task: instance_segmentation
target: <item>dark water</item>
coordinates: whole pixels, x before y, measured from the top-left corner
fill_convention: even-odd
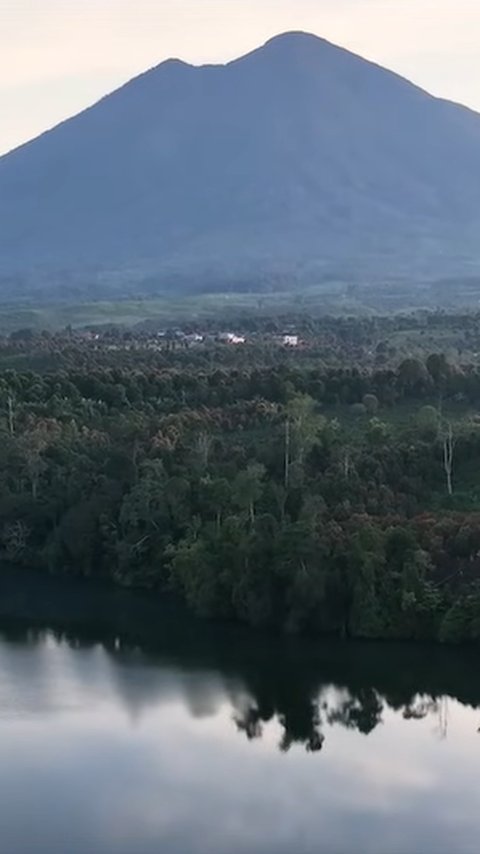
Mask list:
[[[248,854],[463,854],[479,851],[480,685],[477,650],[279,640],[229,627],[201,624],[162,604],[119,592],[99,591],[1,575],[0,582],[0,850],[6,854]]]

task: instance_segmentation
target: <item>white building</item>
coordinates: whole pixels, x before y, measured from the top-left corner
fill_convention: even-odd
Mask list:
[[[245,344],[246,340],[244,336],[240,336],[230,332],[228,333],[221,333],[219,336],[219,340],[229,344],[233,344],[237,345],[240,344]]]

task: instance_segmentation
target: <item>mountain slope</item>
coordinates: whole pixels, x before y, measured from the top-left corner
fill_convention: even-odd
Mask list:
[[[480,248],[476,239],[480,220],[480,116],[454,104],[436,99],[394,74],[315,37],[297,32],[274,38],[262,48],[225,66],[194,67],[172,59],[130,82],[88,110],[0,159],[0,273],[28,273],[105,270],[111,278],[150,278],[156,287],[206,287],[222,282],[313,282],[324,274],[367,276],[460,273],[480,268]]]

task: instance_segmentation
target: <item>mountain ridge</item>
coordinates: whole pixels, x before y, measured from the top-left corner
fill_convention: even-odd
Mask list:
[[[159,290],[171,287],[206,289],[213,283],[274,283],[311,284],[325,275],[362,279],[377,277],[476,273],[480,268],[480,251],[476,248],[480,214],[480,115],[467,108],[434,96],[400,76],[316,36],[299,31],[274,36],[261,47],[223,65],[191,65],[173,57],[135,77],[82,112],[0,158],[0,273],[42,278],[50,271],[66,270],[80,276],[99,272],[105,278],[155,281]]]

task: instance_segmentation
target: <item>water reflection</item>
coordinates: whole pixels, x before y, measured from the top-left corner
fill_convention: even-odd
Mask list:
[[[80,703],[85,693],[99,701],[109,693],[126,710],[131,721],[138,721],[147,710],[180,698],[193,719],[213,717],[228,703],[232,727],[249,741],[262,739],[266,724],[275,721],[281,732],[277,748],[286,753],[294,745],[301,745],[309,752],[319,752],[325,744],[325,730],[339,725],[367,736],[383,723],[385,709],[400,713],[404,721],[413,722],[430,718],[436,732],[444,739],[448,733],[448,700],[459,696],[458,673],[446,671],[436,690],[426,691],[420,666],[402,695],[389,693],[390,677],[389,657],[403,658],[407,667],[410,654],[419,652],[408,647],[370,646],[346,647],[322,641],[308,669],[304,658],[295,662],[290,644],[272,661],[243,657],[237,645],[230,648],[230,653],[210,657],[196,645],[191,647],[190,657],[184,647],[182,661],[164,643],[161,651],[123,641],[120,637],[81,635],[73,629],[38,629],[4,617],[0,630],[0,663],[1,677],[0,714],[7,714],[11,705],[27,714],[52,713]],[[463,686],[460,702],[478,709],[480,705],[476,672],[472,670],[470,683]],[[442,650],[446,661],[470,659],[470,651]],[[217,628],[219,643],[232,636],[232,629]],[[237,644],[241,639],[248,649],[253,638],[235,631]],[[354,682],[349,680],[352,655],[357,662]],[[429,649],[424,651],[429,663],[441,651]],[[385,671],[378,669],[377,656],[384,656]],[[305,652],[314,653],[317,645],[305,643]],[[378,680],[362,687],[362,678]],[[271,639],[255,637],[256,641],[271,644]],[[276,639],[277,653],[282,650],[282,642]],[[336,678],[328,676],[336,666]],[[312,668],[316,659],[319,664],[318,670]]]
[[[405,721],[418,721],[431,717],[443,738],[448,730],[448,696],[476,709],[480,706],[480,682],[477,676],[477,651],[469,649],[373,644],[344,645],[325,641],[286,640],[252,633],[238,628],[196,622],[172,605],[164,607],[145,598],[121,592],[69,586],[30,577],[22,601],[17,579],[0,578],[0,635],[8,644],[0,649],[3,682],[25,692],[21,702],[27,707],[30,697],[38,710],[47,710],[49,702],[55,705],[55,686],[59,680],[58,668],[79,691],[104,693],[107,685],[134,721],[144,710],[180,695],[193,719],[214,716],[225,701],[230,704],[232,725],[250,741],[262,738],[265,724],[276,719],[282,731],[279,749],[285,752],[296,743],[313,752],[318,752],[325,742],[324,728],[338,725],[368,735],[382,724],[385,708],[401,713]],[[8,592],[13,584],[16,612],[12,615]],[[21,684],[16,677],[20,665],[24,674]],[[32,586],[39,588],[40,596],[32,596]],[[82,654],[66,656],[66,648]]]
[[[477,850],[479,823],[476,790],[480,742],[480,693],[475,650],[369,644],[355,645],[275,639],[230,627],[197,623],[171,607],[122,593],[51,584],[32,579],[19,590],[18,582],[0,578],[0,821],[3,850],[17,854],[69,852],[81,854],[152,854],[161,850],[173,854],[309,854],[317,851],[339,854],[467,854]]]

